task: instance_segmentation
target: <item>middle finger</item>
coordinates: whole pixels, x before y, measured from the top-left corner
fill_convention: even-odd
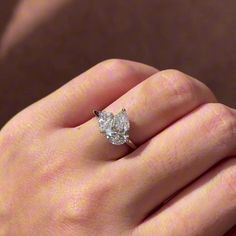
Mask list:
[[[206,104],[200,107],[178,121],[138,149],[126,157],[119,160],[113,163],[113,170],[120,171],[129,176],[129,183],[124,183],[125,190],[123,194],[129,205],[136,206],[131,208],[131,214],[137,213],[135,215],[137,222],[144,218],[149,212],[153,210],[184,187],[200,176],[215,164],[228,157],[236,156],[236,145],[235,141],[236,133],[236,111],[221,104],[213,103],[215,104]]]

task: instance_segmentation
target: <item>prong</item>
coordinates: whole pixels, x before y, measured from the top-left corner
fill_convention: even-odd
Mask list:
[[[126,112],[126,109],[124,108],[122,108],[122,112]]]
[[[137,147],[129,138],[126,142],[127,145],[134,150],[138,148]]]
[[[101,112],[94,110],[93,111],[94,115],[98,117],[99,117],[99,113]]]

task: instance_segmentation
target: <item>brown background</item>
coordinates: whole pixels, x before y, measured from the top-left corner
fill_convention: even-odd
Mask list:
[[[160,69],[171,68],[176,68],[194,76],[205,82],[216,94],[221,102],[236,107],[236,54],[235,50],[236,38],[235,24],[236,20],[236,0],[201,0],[197,1],[185,0],[164,0],[160,1],[136,0],[121,0],[117,1],[105,0],[98,1],[78,0],[67,0],[50,15],[45,17],[46,10],[40,8],[39,1],[31,0],[20,1],[14,0],[9,0],[0,4],[0,35],[9,45],[2,47],[0,67],[0,126],[4,124],[8,119],[21,109],[44,96],[99,61],[109,58],[124,58],[139,61],[156,66]],[[16,15],[16,10],[22,2],[28,2],[22,11],[23,13],[19,19],[26,15],[32,15],[32,19],[24,21],[20,26],[16,25],[16,34],[8,39],[5,35],[13,20]],[[25,27],[41,10],[42,15],[38,23],[24,34],[20,34],[17,30]],[[52,4],[58,4],[64,0],[54,0]],[[11,43],[10,38],[19,38]],[[4,55],[4,47],[8,49]]]

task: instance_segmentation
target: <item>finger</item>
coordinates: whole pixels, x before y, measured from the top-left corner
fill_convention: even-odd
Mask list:
[[[91,118],[93,116],[92,111],[94,109],[102,109],[111,103],[137,84],[151,75],[157,72],[157,70],[150,66],[135,62],[125,60],[111,59],[98,64],[71,81],[50,95],[28,109],[28,112],[24,112],[24,115],[28,114],[33,119],[37,118],[37,119],[41,118],[48,123],[62,127],[72,127],[77,126]]]
[[[197,236],[222,236],[235,225],[236,213],[236,158],[232,158],[232,159],[220,165],[205,175],[201,177],[198,181],[191,185],[179,194],[162,208],[136,228],[136,233],[133,235],[163,235],[167,236],[171,235],[180,236],[186,235]]]
[[[132,89],[112,104],[105,110],[116,113],[122,110],[122,108],[126,108],[131,123],[130,138],[135,144],[139,145],[143,143],[172,123],[181,117],[185,115],[200,105],[208,102],[212,102],[216,101],[212,93],[204,84],[180,72],[173,70],[167,70],[155,74]],[[116,146],[110,144],[104,135],[99,133],[98,125],[96,119],[92,119],[81,126],[80,132],[76,132],[77,139],[85,140],[91,154],[94,158],[117,159],[128,153],[130,150],[126,145]],[[87,136],[92,133],[94,135]]]
[[[235,236],[236,234],[236,224],[234,227],[227,232],[224,236]]]
[[[125,199],[127,199],[127,203],[135,207],[130,207],[134,212],[129,213],[132,215],[136,212],[134,220],[139,221],[153,209],[164,201],[180,189],[192,181],[206,171],[212,166],[224,158],[228,156],[236,155],[236,145],[235,141],[236,135],[236,112],[233,110],[223,105],[214,103],[216,104],[205,104],[175,123],[134,152],[114,164],[118,171],[125,168],[130,176],[130,184],[124,183],[125,191]]]

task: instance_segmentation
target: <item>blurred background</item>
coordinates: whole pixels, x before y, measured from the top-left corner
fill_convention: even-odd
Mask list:
[[[236,0],[206,0],[202,1],[186,0],[99,0],[8,0],[0,2],[0,112],[0,126],[20,110],[54,90],[93,65],[105,59],[112,58],[121,58],[139,61],[152,65],[160,69],[175,68],[191,75],[206,83],[216,94],[221,102],[236,108],[236,32],[235,28],[236,22]]]

